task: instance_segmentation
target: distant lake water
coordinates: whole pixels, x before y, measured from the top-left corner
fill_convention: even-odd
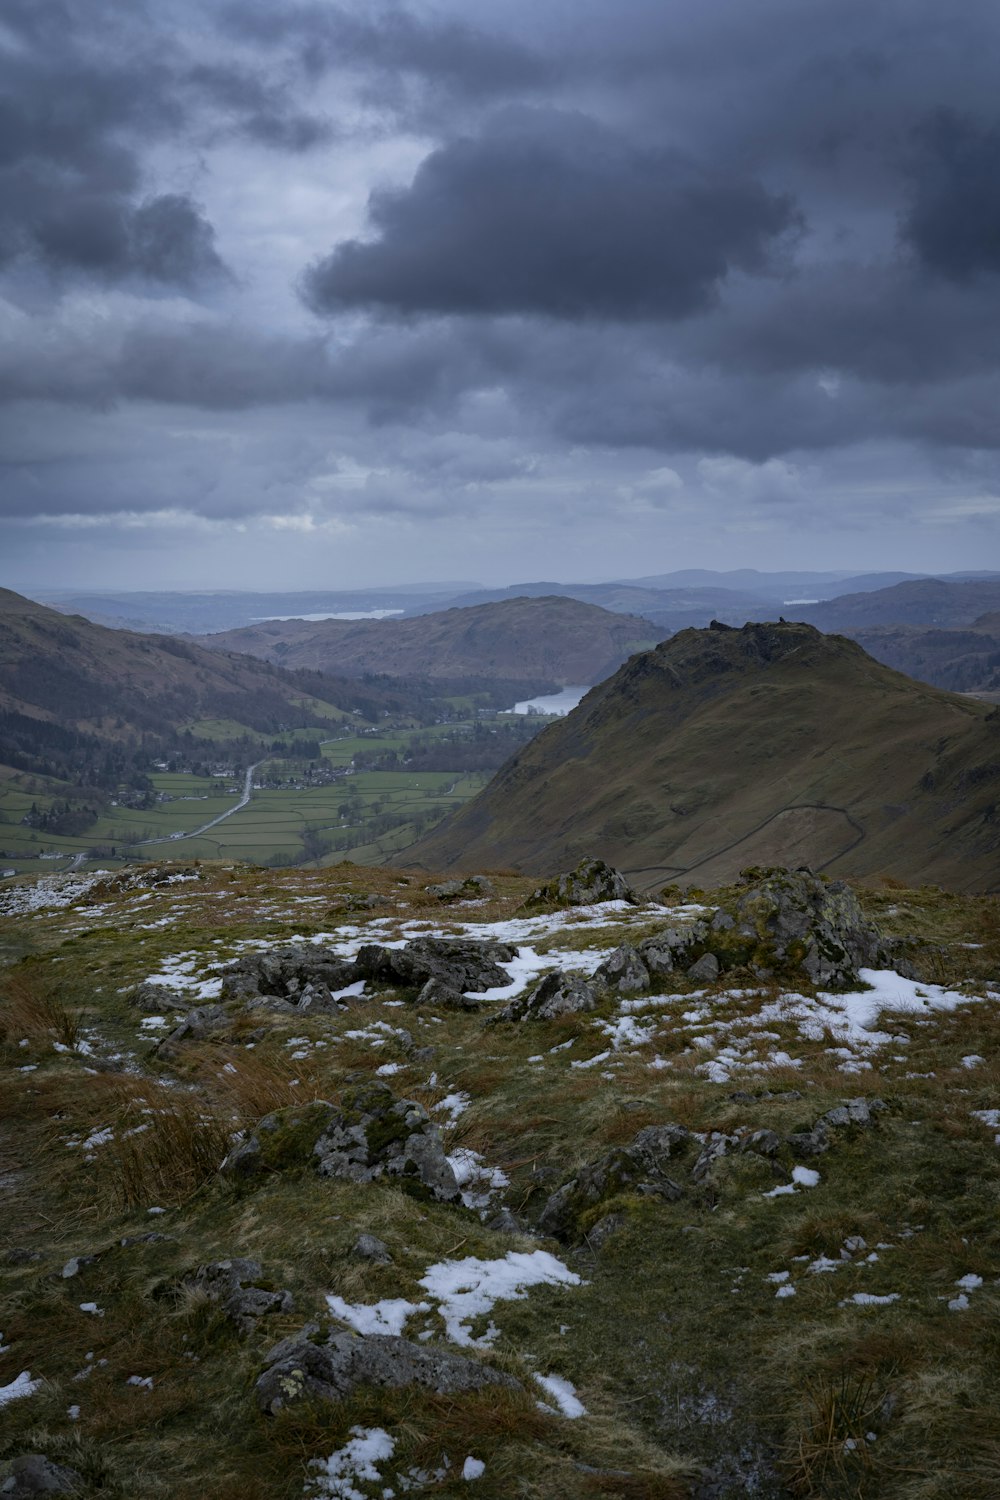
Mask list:
[[[590,686],[565,686],[559,693],[534,698],[516,703],[511,711],[516,714],[527,714],[532,711],[546,714],[565,715],[578,705],[585,694],[590,691]]]

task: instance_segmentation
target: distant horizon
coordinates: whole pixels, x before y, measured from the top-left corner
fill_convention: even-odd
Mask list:
[[[47,598],[120,595],[135,596],[167,594],[193,597],[323,595],[371,594],[396,591],[402,593],[468,593],[521,587],[537,587],[547,582],[562,586],[582,587],[603,585],[642,586],[641,579],[649,574],[634,578],[618,575],[530,579],[526,577],[509,582],[485,582],[481,580],[429,581],[413,579],[344,585],[273,585],[269,587],[173,587],[165,585],[138,588],[89,582],[86,586],[40,584],[19,586],[5,581],[0,586],[30,598],[41,595],[35,602],[45,603]],[[831,580],[877,576],[887,573],[906,573],[913,579],[925,578],[1000,577],[1000,570],[971,567],[945,570],[909,570],[898,568],[841,568],[821,570],[786,567],[770,570],[750,567],[719,569],[692,567],[665,570],[665,574],[693,572],[713,573],[720,578],[752,572],[766,579],[792,574],[800,577]],[[784,601],[789,604],[814,602],[801,599]]]

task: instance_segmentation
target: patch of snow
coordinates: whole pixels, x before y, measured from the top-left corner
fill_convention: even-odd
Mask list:
[[[409,1317],[419,1311],[430,1311],[428,1303],[414,1303],[402,1298],[386,1299],[374,1304],[349,1304],[342,1298],[336,1295],[327,1295],[326,1301],[331,1313],[363,1335],[401,1335]]]
[[[30,1371],[23,1371],[7,1386],[0,1387],[0,1408],[14,1400],[28,1397],[38,1390],[41,1384],[39,1380],[32,1381]]]
[[[355,1482],[364,1483],[383,1480],[379,1465],[392,1457],[395,1450],[395,1441],[384,1429],[355,1426],[350,1429],[351,1436],[345,1446],[325,1459],[311,1460],[309,1467],[318,1471],[315,1477],[310,1479],[309,1486],[319,1496],[329,1497],[333,1500],[366,1500],[363,1492],[356,1488]]]
[[[468,1148],[460,1148],[447,1157],[457,1180],[465,1207],[476,1209],[486,1207],[493,1193],[509,1185],[509,1179],[500,1167],[486,1167],[480,1154]]]
[[[967,1069],[973,1069],[983,1064],[985,1060],[981,1055],[975,1054],[969,1054],[961,1058],[961,1066]]]
[[[466,1482],[477,1480],[485,1473],[486,1466],[484,1462],[472,1456],[468,1456],[464,1461],[461,1478]]]
[[[793,1182],[805,1187],[815,1187],[820,1181],[820,1175],[817,1170],[797,1165],[792,1168]]]
[[[556,1403],[563,1415],[572,1420],[587,1415],[586,1409],[579,1400],[572,1384],[562,1377],[553,1374],[548,1376],[535,1375],[534,1379]]]
[[[839,1305],[847,1305],[852,1304],[860,1306],[881,1306],[888,1305],[900,1300],[900,1294],[895,1293],[880,1295],[864,1292],[857,1292],[845,1300]]]
[[[447,1113],[449,1124],[454,1125],[460,1115],[466,1111],[472,1102],[470,1095],[463,1091],[456,1091],[447,1095],[433,1106],[433,1111]]]
[[[501,1259],[487,1260],[471,1257],[458,1261],[444,1261],[431,1266],[419,1283],[438,1303],[449,1340],[459,1345],[487,1347],[497,1335],[493,1324],[480,1338],[472,1338],[471,1321],[489,1313],[498,1301],[519,1300],[525,1297],[530,1287],[543,1284],[577,1286],[582,1279],[549,1252],[539,1250],[531,1252],[510,1251]]]

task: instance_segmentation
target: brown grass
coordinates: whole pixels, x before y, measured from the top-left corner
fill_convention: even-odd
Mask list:
[[[26,1038],[33,1048],[52,1044],[55,1040],[72,1049],[79,1040],[79,1016],[60,996],[58,982],[34,968],[26,967],[5,976],[0,991],[0,1036],[7,1047],[18,1048],[20,1041]]]

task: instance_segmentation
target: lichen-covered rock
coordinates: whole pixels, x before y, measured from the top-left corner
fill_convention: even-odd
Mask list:
[[[706,920],[699,920],[686,929],[667,929],[639,944],[638,956],[654,980],[679,971],[692,983],[711,983],[721,974],[739,968],[763,980],[781,976],[792,982],[839,990],[856,986],[860,967],[895,967],[904,973],[912,973],[897,943],[888,941],[865,917],[853,891],[842,882],[826,882],[807,870],[757,869],[742,872],[743,887],[730,908],[719,908]]]
[[[753,942],[761,952],[757,962],[766,965],[768,953],[773,954],[773,968],[798,967],[813,984],[842,989],[857,984],[859,967],[879,965],[886,957],[886,945],[880,932],[865,917],[854,893],[844,882],[825,882],[807,870],[768,869],[743,872],[748,887],[738,898],[733,911],[736,935]]]
[[[28,1500],[32,1497],[43,1495],[66,1495],[83,1494],[83,1480],[76,1470],[57,1463],[43,1455],[22,1455],[0,1462],[0,1495],[5,1500]]]
[[[495,1022],[529,1020],[551,1020],[561,1016],[592,1011],[598,1004],[598,991],[582,974],[555,970],[546,975],[535,987],[516,997],[489,1019]]]
[[[432,978],[460,993],[479,992],[510,984],[510,975],[500,965],[517,957],[518,949],[508,944],[487,940],[422,937],[408,942],[401,948],[391,948],[378,944],[364,944],[359,951],[356,962],[358,975],[386,984],[420,989]]]
[[[691,1150],[694,1139],[686,1128],[672,1123],[660,1126],[649,1126],[640,1131],[629,1146],[612,1151],[582,1168],[573,1179],[565,1183],[550,1196],[539,1219],[540,1232],[562,1239],[574,1238],[585,1232],[587,1225],[603,1217],[598,1206],[624,1192],[675,1201],[682,1196],[683,1189],[666,1171],[668,1163],[675,1172],[677,1162]]]
[[[260,1173],[313,1166],[322,1176],[366,1183],[384,1176],[396,1178],[409,1189],[444,1202],[459,1202],[461,1192],[436,1128],[421,1105],[411,1100],[397,1098],[381,1080],[356,1084],[346,1089],[339,1106],[322,1100],[277,1111],[261,1119],[250,1136],[231,1151],[221,1168],[229,1176],[250,1177]]]
[[[452,1395],[494,1387],[517,1391],[524,1388],[512,1377],[448,1350],[417,1344],[398,1336],[362,1336],[330,1331],[322,1342],[301,1336],[284,1340],[267,1354],[267,1367],[256,1383],[256,1398],[260,1410],[269,1416],[305,1400],[344,1403],[359,1387],[398,1388],[416,1384],[440,1395]]]
[[[605,985],[623,994],[630,994],[648,988],[650,983],[650,973],[635,948],[628,944],[621,944],[597,969],[595,978]]]
[[[245,1333],[253,1330],[259,1318],[278,1312],[288,1313],[294,1310],[294,1302],[290,1291],[271,1287],[264,1278],[261,1265],[252,1259],[234,1258],[199,1266],[193,1274],[185,1278],[184,1285],[202,1290]]]
[[[525,905],[556,904],[566,906],[580,906],[620,900],[639,905],[640,899],[620,872],[599,859],[583,859],[572,872],[559,875],[535,891]]]

